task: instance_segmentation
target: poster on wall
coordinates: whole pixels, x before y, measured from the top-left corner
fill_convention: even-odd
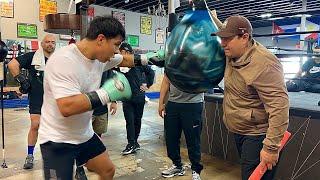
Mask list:
[[[26,52],[33,52],[39,49],[39,47],[40,43],[36,40],[26,40],[25,43]]]
[[[123,12],[116,11],[112,11],[112,17],[113,17],[120,21],[120,22],[123,26],[124,28],[125,26],[125,13]]]
[[[89,24],[92,20],[93,20],[95,15],[95,11],[94,7],[88,7],[87,12],[87,18]]]
[[[151,35],[152,33],[152,18],[148,16],[141,16],[140,19],[140,33],[143,34]]]
[[[133,47],[139,47],[139,36],[135,35],[127,35],[126,41],[129,43],[127,44],[129,44]]]
[[[0,0],[1,16],[2,17],[13,18],[14,16],[14,0]]]
[[[6,44],[8,48],[9,49],[8,54],[6,58],[11,59],[24,54],[26,52],[25,49],[25,41],[23,40],[16,40],[6,39],[8,40],[4,40],[4,41]]]
[[[155,42],[158,44],[164,44],[165,33],[164,30],[160,29],[156,29],[155,36]]]
[[[72,39],[72,36],[71,35],[67,35],[59,34],[59,39],[62,40],[67,40],[68,41]]]
[[[57,42],[56,45],[56,49],[59,49],[68,45],[69,43],[68,42],[60,41],[61,42]]]
[[[54,0],[39,0],[39,19],[42,23],[44,21],[45,15],[50,14],[56,14],[57,12],[57,2]]]
[[[17,37],[19,38],[23,38],[36,39],[38,38],[37,29],[37,25],[35,24],[19,23],[17,23]]]

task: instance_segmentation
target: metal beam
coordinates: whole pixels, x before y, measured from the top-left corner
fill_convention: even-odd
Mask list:
[[[123,6],[124,10],[125,9],[131,10],[129,9],[136,7],[135,5],[137,4],[142,5],[140,4],[144,5],[145,4],[145,0],[136,0],[134,1],[132,2],[134,3],[130,3],[130,2],[126,5]]]
[[[148,3],[142,4],[139,5],[132,8],[129,8],[129,10],[131,10],[135,11],[137,9],[143,9],[140,7],[145,6],[144,8],[147,8],[148,6],[157,5],[158,4],[158,0],[153,0],[155,1],[149,1]]]
[[[112,0],[106,0],[103,2],[96,5],[104,6],[108,3],[114,1]]]

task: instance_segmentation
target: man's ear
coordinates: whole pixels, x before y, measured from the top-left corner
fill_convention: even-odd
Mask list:
[[[246,33],[242,35],[242,38],[247,39],[249,40],[250,36],[248,33]]]
[[[96,39],[97,39],[98,42],[102,42],[105,38],[106,39],[104,35],[103,34],[99,34]]]

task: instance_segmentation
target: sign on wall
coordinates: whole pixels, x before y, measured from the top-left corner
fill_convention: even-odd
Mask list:
[[[37,29],[37,25],[35,24],[19,23],[17,23],[17,37],[20,38],[25,38],[34,39],[38,38]]]
[[[44,20],[45,15],[50,14],[56,14],[57,12],[57,2],[54,0],[39,0],[39,19],[42,23]]]
[[[87,9],[87,13],[88,23],[89,23],[93,20],[95,15],[95,11],[94,7],[90,7]]]
[[[119,21],[120,21],[120,22],[123,26],[124,28],[125,26],[125,13],[124,12],[112,11],[112,17],[113,17]]]
[[[13,18],[14,16],[14,0],[0,0],[1,16],[4,17]]]
[[[9,50],[6,58],[11,59],[16,57],[20,55],[22,55],[26,52],[24,48],[25,46],[25,41],[23,40],[16,40],[6,39],[8,40],[4,40],[4,41],[6,44]]]
[[[33,52],[39,49],[40,42],[36,40],[26,40],[25,43],[26,52],[31,52],[31,51]]]
[[[155,36],[155,42],[158,44],[163,44],[164,42],[165,34],[164,30],[160,29],[156,29]]]
[[[127,40],[126,40],[128,43],[129,44],[133,47],[138,47],[139,45],[139,36],[135,35],[127,35]]]
[[[67,35],[59,34],[59,39],[62,40],[68,40],[68,41],[72,39],[72,36],[71,35]]]
[[[151,35],[152,33],[152,18],[148,16],[141,16],[140,19],[140,33],[143,34]]]

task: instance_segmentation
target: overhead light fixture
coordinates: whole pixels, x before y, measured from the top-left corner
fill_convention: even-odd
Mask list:
[[[268,20],[272,20],[271,21],[283,19],[286,17],[274,17],[272,18],[268,18]]]
[[[160,1],[162,0],[159,0],[157,5],[153,5],[152,8],[148,6],[148,14],[151,15],[159,16],[163,17],[166,16],[167,13],[166,12],[164,4]]]
[[[291,16],[292,17],[302,17],[304,15],[302,14],[298,14]],[[306,18],[307,17],[311,17],[313,15],[308,14],[304,14]]]
[[[260,15],[256,16],[258,17],[263,18],[270,18],[272,15],[272,13],[265,13]]]
[[[156,20],[155,24],[157,28],[157,29],[161,29],[164,28],[165,25],[163,25],[168,23],[165,23],[163,24],[161,19],[167,16],[167,10],[166,12],[164,4],[160,1],[162,0],[158,0],[158,4],[157,5],[149,6],[148,7],[148,13],[149,15],[153,15],[156,16]],[[168,19],[166,18],[165,18],[166,20]]]

